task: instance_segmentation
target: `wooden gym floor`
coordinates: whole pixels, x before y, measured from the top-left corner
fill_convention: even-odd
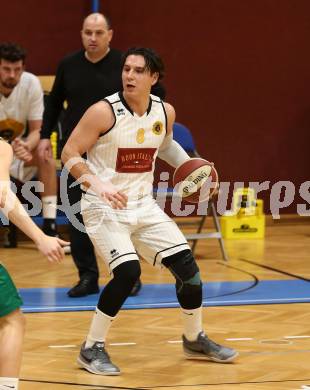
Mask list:
[[[179,310],[174,308],[164,309],[122,310],[109,335],[108,350],[114,361],[123,371],[120,377],[104,377],[91,374],[79,368],[76,363],[79,347],[87,332],[92,314],[88,311],[41,313],[26,313],[27,325],[20,390],[120,389],[197,390],[207,389],[216,390],[302,389],[302,385],[310,384],[310,313],[308,303],[204,307],[205,331],[216,341],[236,348],[241,354],[235,363],[225,365],[202,361],[192,361],[184,359],[180,342],[180,336],[182,332]],[[217,242],[213,240],[200,241],[195,254],[201,269],[202,278],[205,282],[246,281],[252,273],[258,280],[293,280],[301,278],[310,281],[310,224],[301,219],[286,219],[282,222],[268,222],[265,240],[226,240],[226,246],[230,259],[227,265],[222,262]],[[76,282],[76,272],[69,255],[61,265],[48,264],[29,242],[21,242],[17,249],[1,249],[1,262],[8,268],[19,288],[48,287],[69,287]],[[144,262],[142,280],[144,284],[174,283],[167,271],[155,271]],[[101,265],[102,285],[106,282],[106,270]],[[310,283],[308,294],[310,298]]]

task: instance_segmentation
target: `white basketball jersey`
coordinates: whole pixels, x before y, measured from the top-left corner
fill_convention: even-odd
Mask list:
[[[142,199],[152,194],[155,162],[158,152],[158,150],[164,139],[166,134],[166,124],[167,120],[164,105],[160,98],[150,94],[150,101],[149,106],[144,115],[139,116],[130,109],[121,92],[119,92],[103,99],[109,103],[114,113],[115,121],[113,127],[100,137],[94,146],[88,151],[87,156],[88,163],[91,170],[102,179],[109,178],[114,185],[128,196],[128,203]]]

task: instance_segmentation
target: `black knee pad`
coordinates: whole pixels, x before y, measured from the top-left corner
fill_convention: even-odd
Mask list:
[[[110,280],[101,293],[99,300],[98,305],[99,310],[108,315],[112,317],[116,315],[130,293],[135,283],[141,275],[141,271],[140,264],[138,260],[133,260],[121,264],[114,269],[113,272],[114,277]]]
[[[202,285],[198,266],[190,250],[184,250],[166,258],[162,262],[171,272],[176,279],[176,292],[178,300],[182,308],[191,310],[200,307],[202,303]]]
[[[141,269],[140,264],[138,260],[131,260],[133,261],[128,261],[117,266],[113,271],[113,279],[117,282],[119,282],[129,284],[134,284],[140,276],[141,274]]]
[[[190,284],[200,284],[200,276],[199,280],[194,276],[199,275],[199,269],[193,256],[191,250],[184,250],[172,255],[167,257],[162,261],[163,265],[167,267],[172,273],[175,277],[177,281],[184,282],[186,283],[194,278],[196,282],[193,280]]]

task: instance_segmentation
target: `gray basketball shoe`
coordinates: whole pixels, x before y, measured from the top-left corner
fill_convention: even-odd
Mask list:
[[[81,348],[79,357],[78,357],[77,361],[79,365],[87,370],[92,373],[100,375],[120,375],[120,369],[112,363],[108,354],[105,349],[103,342],[96,342],[93,346],[89,348],[85,348],[85,341]]]
[[[221,363],[227,363],[232,361],[238,356],[238,352],[231,348],[225,347],[218,344],[209,339],[203,331],[198,334],[197,340],[193,341],[188,341],[184,335],[182,336],[183,342],[183,348],[185,356],[189,359],[202,359],[209,360]]]

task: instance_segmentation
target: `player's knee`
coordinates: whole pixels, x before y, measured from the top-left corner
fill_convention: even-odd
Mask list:
[[[141,273],[141,269],[140,264],[138,260],[131,260],[133,261],[128,261],[117,266],[113,271],[114,279],[118,280],[123,283],[134,285],[136,281],[140,278]]]
[[[50,157],[46,158],[46,155],[38,152],[38,150],[37,148],[34,154],[34,165],[35,165],[42,169],[49,170],[55,170],[56,168],[56,162],[54,158],[52,157]]]
[[[56,171],[56,162],[54,158],[52,157],[50,158],[44,160],[46,161],[41,161],[39,167],[39,168],[43,168],[48,171],[48,172],[53,173]],[[43,166],[41,165],[44,164]]]
[[[199,269],[197,264],[190,250],[185,250],[178,253],[168,257],[163,260],[163,264],[169,269],[174,276],[176,280],[176,288],[178,297],[181,301],[182,307],[187,306],[187,298],[191,299],[191,303],[196,302],[197,307],[201,304],[202,296],[202,284]]]
[[[199,285],[201,281],[200,280],[199,268],[193,256],[191,251],[187,249],[167,257],[162,261],[163,265],[167,267],[175,277],[178,282],[189,282],[194,285]]]
[[[13,329],[20,329],[23,331],[24,331],[26,324],[26,320],[24,315],[20,309],[17,309],[15,310],[9,314],[3,317],[2,318],[2,324],[5,326],[7,326]]]

